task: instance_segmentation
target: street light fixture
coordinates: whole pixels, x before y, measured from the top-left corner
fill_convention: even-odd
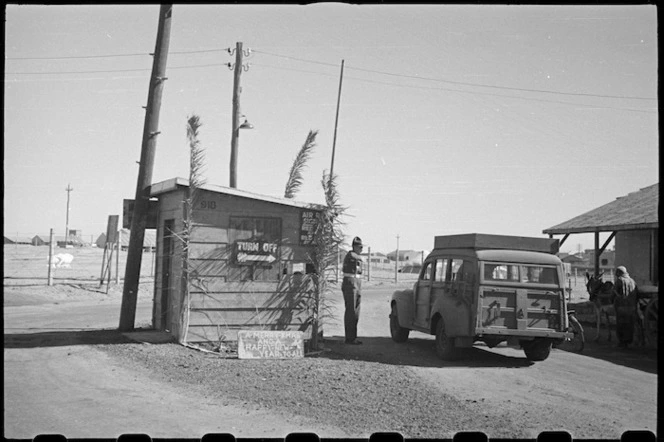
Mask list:
[[[233,134],[231,142],[231,151],[230,174],[230,188],[237,188],[237,165],[238,153],[239,137],[240,129],[253,129],[254,126],[250,123],[248,121],[245,115],[237,116],[237,114],[233,121]],[[240,118],[244,118],[244,122],[240,125],[239,122]]]
[[[239,126],[239,129],[252,129],[255,127],[250,123],[249,123],[247,119],[243,114],[242,118],[243,117],[245,118],[243,123]]]

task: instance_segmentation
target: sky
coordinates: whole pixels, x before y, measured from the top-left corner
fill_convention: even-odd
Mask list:
[[[234,49],[239,41],[246,52],[241,78],[240,108],[254,128],[239,132],[237,189],[282,198],[291,164],[311,129],[318,131],[315,148],[305,170],[303,186],[294,199],[314,203],[324,202],[321,179],[334,163],[348,244],[357,235],[372,252],[386,253],[397,249],[431,250],[436,235],[475,233],[545,237],[542,231],[658,181],[657,16],[656,6],[349,5],[334,2],[308,5],[174,5],[152,183],[189,175],[189,150],[186,138],[187,117],[197,114],[203,125],[199,135],[205,154],[204,176],[209,184],[229,186],[232,110]],[[9,5],[5,9],[4,133],[4,236],[64,235],[69,194],[69,229],[81,230],[84,240],[105,233],[109,215],[122,215],[122,200],[135,197],[146,106],[160,5]],[[566,253],[593,247],[593,235],[571,235],[560,249]]]

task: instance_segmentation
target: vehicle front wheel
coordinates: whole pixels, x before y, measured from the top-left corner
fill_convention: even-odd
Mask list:
[[[552,344],[549,340],[543,339],[536,339],[536,340],[524,343],[523,348],[525,354],[528,359],[532,361],[543,361],[548,358],[550,353]]]
[[[399,323],[398,314],[396,304],[392,306],[390,317],[390,328],[391,336],[394,341],[398,343],[403,343],[407,341],[409,334],[410,330],[406,328],[401,327]]]
[[[445,331],[445,327],[443,319],[439,319],[436,326],[436,336],[435,343],[437,355],[444,360],[452,360],[457,359],[458,355],[458,351],[455,346],[454,342],[454,338],[448,337]]]

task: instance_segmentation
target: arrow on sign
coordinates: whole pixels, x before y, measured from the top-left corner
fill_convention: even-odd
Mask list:
[[[272,263],[277,259],[271,255],[255,255],[244,253],[237,253],[237,261],[240,262],[252,261],[257,262],[265,262]]]

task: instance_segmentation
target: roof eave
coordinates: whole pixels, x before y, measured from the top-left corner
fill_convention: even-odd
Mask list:
[[[543,234],[561,234],[584,233],[606,232],[634,230],[643,230],[658,229],[658,222],[652,223],[626,224],[598,226],[563,228],[552,228],[543,230]]]

